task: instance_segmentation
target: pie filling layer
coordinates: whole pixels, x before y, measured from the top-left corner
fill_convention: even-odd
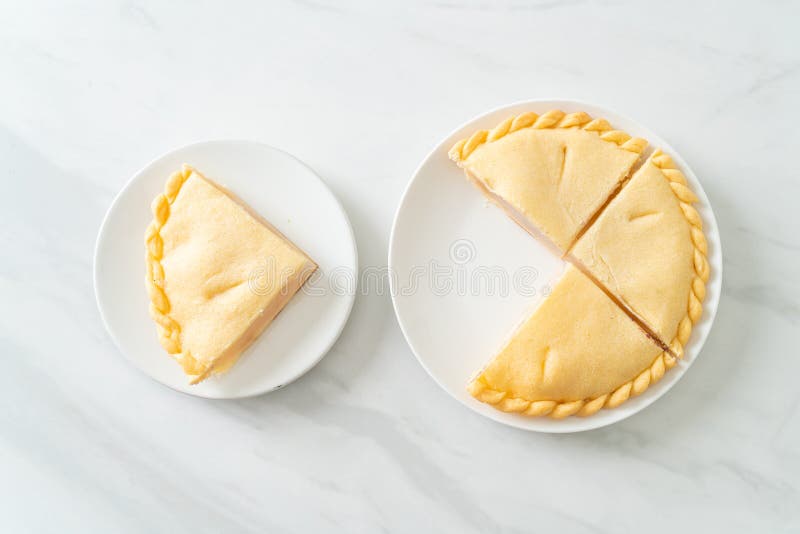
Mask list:
[[[542,243],[556,255],[561,255],[561,251],[551,239],[543,233],[525,216],[515,207],[504,198],[493,191],[482,181],[474,176],[470,171],[464,171],[472,184],[476,187],[494,204],[502,209],[506,214],[510,218],[519,226],[529,234]]]

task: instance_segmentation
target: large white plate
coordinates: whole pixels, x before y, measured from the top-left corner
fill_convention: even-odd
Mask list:
[[[343,208],[321,179],[307,166],[289,154],[263,144],[244,141],[210,141],[179,148],[157,159],[135,175],[114,200],[100,229],[95,250],[94,281],[98,306],[108,331],[124,355],[152,378],[179,391],[207,398],[236,398],[257,395],[277,389],[293,381],[310,369],[326,354],[341,332],[350,313],[355,296],[352,281],[356,279],[357,255],[353,232]],[[159,345],[154,324],[148,314],[148,298],[145,288],[144,231],[151,220],[150,203],[163,188],[167,177],[184,163],[188,163],[232,191],[312,257],[320,269],[278,316],[228,373],[191,387],[179,366]]]
[[[529,430],[558,433],[579,431],[602,427],[629,417],[661,397],[681,378],[698,356],[712,325],[719,301],[722,269],[719,233],[709,201],[699,181],[685,162],[662,138],[627,117],[592,104],[568,100],[532,100],[499,108],[469,121],[443,140],[423,161],[409,183],[399,206],[393,226],[389,254],[393,304],[402,330],[414,354],[433,379],[452,396],[474,411],[501,423]],[[571,417],[563,420],[532,418],[501,412],[472,398],[464,389],[470,377],[487,363],[513,329],[530,310],[562,272],[564,264],[552,251],[526,233],[499,209],[489,203],[448,158],[447,152],[454,143],[477,129],[490,129],[507,117],[526,111],[542,113],[551,109],[560,109],[566,112],[585,111],[595,117],[602,117],[629,134],[646,138],[652,147],[659,147],[671,156],[684,172],[700,200],[697,205],[709,243],[710,278],[701,321],[694,327],[684,360],[644,393],[613,410],[603,410],[588,418]],[[493,292],[485,280],[490,278],[496,282]],[[501,290],[504,278],[508,282],[506,291]]]

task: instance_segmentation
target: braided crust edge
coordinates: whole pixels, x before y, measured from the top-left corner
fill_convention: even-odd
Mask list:
[[[676,359],[666,351],[658,355],[650,365],[634,378],[624,383],[611,392],[602,395],[595,398],[563,402],[551,400],[545,400],[533,401],[521,398],[509,397],[507,392],[491,389],[480,377],[470,382],[467,389],[471,395],[480,401],[489,404],[502,411],[533,417],[548,416],[555,419],[561,419],[574,415],[583,417],[593,415],[602,408],[615,408],[634,396],[639,395],[661,379],[667,370],[671,369],[676,363]]]
[[[205,379],[211,373],[211,367],[201,364],[187,351],[183,351],[180,334],[181,325],[168,314],[172,308],[164,287],[164,272],[161,263],[163,256],[163,240],[159,232],[169,218],[171,207],[183,184],[195,170],[184,163],[181,170],[175,172],[168,178],[163,192],[154,199],[151,206],[154,219],[147,228],[145,234],[146,261],[147,273],[145,281],[150,300],[149,311],[150,315],[156,323],[159,341],[163,348],[178,361],[187,375],[193,376],[191,383],[195,384]]]
[[[664,153],[658,148],[651,157],[654,166],[658,167],[667,180],[679,203],[681,209],[690,227],[690,233],[694,248],[693,260],[694,276],[688,298],[687,314],[679,323],[676,335],[669,344],[670,351],[678,358],[684,358],[684,347],[688,341],[694,324],[701,318],[703,309],[702,304],[706,294],[706,286],[710,273],[710,268],[707,258],[707,241],[704,234],[702,221],[698,213],[692,204],[698,200],[696,196],[691,190],[683,173],[679,170],[670,156]]]
[[[578,128],[588,131],[595,132],[604,140],[615,144],[625,150],[636,153],[641,154],[648,144],[645,139],[632,137],[623,131],[613,129],[611,125],[604,118],[594,119],[584,111],[567,114],[559,110],[551,110],[541,115],[531,112],[526,112],[516,116],[508,118],[491,130],[478,130],[468,138],[459,141],[449,150],[449,158],[457,162],[463,161],[478,147],[483,144],[495,141],[509,134],[524,128],[544,129],[563,128]]]

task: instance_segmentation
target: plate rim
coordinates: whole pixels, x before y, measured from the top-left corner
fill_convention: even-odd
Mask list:
[[[652,397],[642,400],[637,408],[612,420],[599,419],[595,424],[592,417],[578,418],[583,424],[558,426],[552,425],[542,425],[537,428],[535,421],[553,423],[551,419],[519,417],[511,420],[502,419],[494,414],[481,411],[474,405],[452,393],[428,367],[412,341],[398,307],[397,294],[394,277],[390,277],[390,292],[394,313],[408,347],[424,370],[447,395],[475,414],[502,425],[526,431],[554,434],[578,433],[602,428],[616,424],[641,412],[666,395],[683,377],[702,351],[715,321],[721,295],[723,272],[722,243],[717,220],[711,204],[698,177],[678,152],[662,137],[638,121],[607,106],[569,98],[536,98],[516,101],[498,106],[474,116],[453,129],[437,142],[421,161],[408,181],[399,200],[392,222],[387,258],[389,271],[393,270],[396,232],[398,221],[410,191],[425,166],[455,134],[494,114],[514,108],[525,106],[551,106],[554,110],[563,105],[592,108],[634,124],[657,140],[659,146],[669,153],[700,187],[699,193],[712,224],[714,242],[716,246],[714,257],[721,260],[713,265],[719,287],[712,307],[709,301],[704,301],[704,311],[709,314],[706,319],[708,326],[702,338],[695,341],[694,358],[679,362],[684,368],[680,375]],[[574,421],[574,416],[561,421]]]
[[[340,324],[329,342],[316,358],[290,379],[277,386],[244,394],[212,395],[201,390],[194,392],[182,390],[144,370],[124,349],[109,322],[98,289],[98,259],[101,243],[107,230],[108,220],[124,196],[137,180],[163,159],[177,152],[206,145],[231,144],[250,145],[275,151],[304,167],[318,182],[333,200],[346,225],[351,246],[351,251],[355,273],[359,272],[359,261],[357,244],[353,227],[346,210],[340,200],[316,171],[301,159],[284,150],[260,141],[238,138],[216,138],[187,143],[169,150],[159,155],[134,172],[114,197],[104,214],[95,239],[92,261],[92,284],[96,303],[104,329],[111,339],[118,351],[128,363],[150,379],[169,388],[171,390],[192,397],[221,401],[251,398],[267,394],[286,387],[306,374],[317,365],[328,354],[343,332],[351,316],[357,292],[357,286],[348,297],[347,309]]]

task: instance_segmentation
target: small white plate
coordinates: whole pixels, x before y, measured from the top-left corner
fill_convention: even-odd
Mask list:
[[[280,388],[301,376],[321,360],[339,336],[349,316],[355,297],[353,282],[357,272],[357,252],[352,230],[344,209],[322,180],[307,166],[289,154],[263,144],[245,141],[211,141],[189,145],[161,156],[135,175],[115,198],[99,231],[94,258],[94,285],[99,308],[108,332],[126,357],[149,376],[173,389],[205,398],[237,398],[257,395]],[[308,254],[320,268],[227,374],[213,377],[192,387],[179,366],[159,345],[154,324],[148,314],[148,297],[145,289],[144,232],[152,217],[149,206],[157,194],[163,190],[167,177],[184,163],[188,163],[236,194]]]
[[[722,270],[721,248],[717,224],[707,197],[695,175],[682,159],[664,140],[636,122],[610,110],[586,103],[568,100],[532,100],[498,108],[468,122],[443,140],[423,161],[408,185],[397,211],[390,241],[389,260],[394,308],[404,335],[420,363],[441,387],[471,409],[498,422],[528,430],[557,433],[574,432],[606,426],[635,414],[666,393],[681,377],[698,356],[712,325],[719,301]],[[495,206],[491,205],[448,158],[447,152],[456,141],[479,129],[490,129],[507,117],[526,111],[541,113],[558,108],[565,112],[585,111],[594,117],[601,117],[630,134],[648,139],[651,147],[659,147],[672,156],[683,171],[700,200],[697,207],[704,223],[709,246],[708,258],[711,269],[702,319],[694,328],[686,350],[686,358],[643,394],[612,410],[603,410],[588,418],[571,417],[563,420],[532,418],[501,412],[472,398],[464,389],[470,377],[487,363],[503,342],[563,271],[564,263],[541,242],[531,237]],[[490,290],[488,279],[495,280],[495,290]]]

